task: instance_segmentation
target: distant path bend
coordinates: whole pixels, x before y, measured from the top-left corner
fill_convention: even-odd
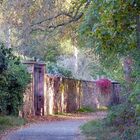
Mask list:
[[[3,140],[84,140],[84,137],[81,135],[79,127],[85,123],[86,122],[90,120],[95,120],[104,118],[106,115],[106,113],[104,112],[95,112],[97,113],[92,113],[84,115],[82,115],[78,117],[74,117],[70,118],[67,120],[56,121],[48,122],[46,121],[34,124],[29,125],[28,127],[24,127],[19,129],[16,131],[12,132],[2,139]]]

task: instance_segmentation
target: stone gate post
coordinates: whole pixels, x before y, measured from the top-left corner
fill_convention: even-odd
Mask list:
[[[23,111],[23,116],[34,115],[44,115],[44,108],[45,104],[44,99],[45,89],[44,85],[45,81],[45,63],[38,62],[34,61],[26,61],[22,63],[27,66],[27,69],[28,71],[31,75],[31,81],[27,88],[25,93],[24,96],[24,102],[23,109],[22,113]]]

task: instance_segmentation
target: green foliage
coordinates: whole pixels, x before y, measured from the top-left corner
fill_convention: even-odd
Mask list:
[[[72,40],[68,38],[67,38],[63,40],[62,39],[60,49],[62,54],[64,55],[68,55],[69,56],[73,54],[73,49],[74,49]]]
[[[127,127],[129,126],[125,127],[125,128],[121,135],[120,136],[121,139],[134,140],[139,140],[140,136],[140,130],[138,126],[134,125],[132,126],[131,126]]]
[[[87,37],[91,39],[92,38],[94,45],[93,43],[92,47],[96,47],[96,51],[101,54],[104,53],[119,53],[123,54],[131,49],[136,47],[136,43],[135,30],[136,24],[135,19],[138,12],[139,14],[139,2],[126,1],[118,0],[110,1],[112,0],[106,1],[102,0],[100,1],[92,1],[90,8],[88,9],[84,20],[82,26],[81,24],[80,33],[82,39]]]
[[[125,103],[115,106],[112,107],[108,115],[107,120],[107,124],[112,125],[119,127],[121,127],[127,125],[131,125],[131,124],[135,123],[136,120],[135,115],[135,110],[134,106],[130,103],[129,102],[125,102]]]
[[[122,81],[127,88],[127,82],[132,82],[129,86],[129,95],[128,90],[124,90],[125,97],[122,104],[112,107],[109,113],[107,118],[105,127],[115,127],[118,131],[118,139],[125,139],[129,140],[136,139],[136,140],[140,139],[139,127],[140,121],[140,100],[139,102],[140,96],[140,60],[139,62],[140,51],[137,47],[137,43],[138,39],[136,32],[137,23],[136,18],[140,13],[140,0],[106,0],[108,1],[102,0],[98,1],[96,0],[92,0],[90,6],[86,12],[82,23],[79,30],[80,40],[80,45],[93,48],[93,49],[99,56],[100,63],[99,68],[104,68],[99,71],[99,75],[100,73],[116,79],[119,79],[122,84]],[[124,79],[123,68],[121,60],[128,56],[133,59],[132,69],[132,73],[128,76],[132,77],[132,81],[127,81],[124,83]],[[125,73],[127,77],[128,73]],[[108,139],[107,137],[103,139]]]
[[[124,103],[120,105],[112,107],[110,113],[109,111],[108,118],[107,116],[105,123],[106,121],[106,127],[110,127],[113,126],[118,132],[119,138],[120,140],[125,139],[130,140],[134,139],[139,140],[140,136],[140,131],[138,122],[139,122],[137,114],[136,115],[135,105],[131,104],[131,102],[127,102],[125,103]]]
[[[136,84],[135,88],[131,95],[129,97],[129,101],[134,105],[136,110],[136,113],[139,117],[140,113],[140,103],[139,99],[140,95],[140,84],[138,84],[140,83]]]
[[[81,127],[83,133],[86,135],[87,139],[105,140],[139,140],[140,136],[140,131],[139,127],[134,125],[130,126],[128,126],[120,127],[119,129],[113,126],[114,127],[110,126],[108,126],[103,122],[105,121],[91,121],[87,123]],[[121,134],[120,132],[121,130]]]
[[[3,58],[3,63],[1,63],[1,67],[0,80],[0,113],[5,114],[9,114],[18,115],[18,112],[22,105],[23,101],[23,94],[26,88],[26,87],[30,80],[29,75],[26,70],[25,68],[20,62],[19,58],[18,58],[15,56],[13,54],[11,49],[7,49],[2,45],[0,48],[0,53]],[[2,66],[4,66],[4,70],[3,68]]]
[[[106,123],[107,125],[116,127],[119,132],[120,138],[123,139],[130,139],[128,140],[134,139],[138,140],[140,137],[140,133],[139,129],[140,119],[139,117],[140,113],[140,103],[139,99],[140,95],[140,89],[139,78],[139,74],[137,75],[136,69],[133,69],[134,74],[135,72],[135,77],[133,73],[133,80],[134,80],[132,84],[131,85],[131,94],[128,94],[126,90],[124,90],[126,96],[125,97],[121,105],[113,106],[109,112],[108,116],[106,120]],[[136,54],[135,55],[136,57]]]
[[[62,76],[72,78],[72,74],[71,71],[68,70],[55,64],[56,63],[49,63],[48,61],[47,66],[47,72],[48,74],[52,74],[58,76]]]
[[[78,109],[77,112],[84,112],[82,113],[86,112],[84,113],[93,112],[95,111],[93,108],[89,107],[85,107]]]
[[[102,74],[116,79],[123,80],[123,74],[122,65],[120,60],[124,57],[128,55],[137,47],[136,34],[136,17],[140,12],[139,4],[140,5],[139,1],[135,1],[131,0],[127,1],[117,0],[106,0],[108,1],[102,0],[98,1],[92,0],[90,5],[86,12],[85,10],[85,15],[79,29],[79,38],[80,38],[79,44],[84,47],[93,48],[94,52],[99,55],[100,65],[101,66],[103,70],[98,72],[100,73],[104,73]],[[119,75],[119,79],[118,77],[114,75]]]
[[[129,93],[128,95],[127,90],[123,89],[124,95],[122,104],[115,106],[111,107],[107,118],[105,122],[106,122],[106,127],[108,127],[112,126],[116,128],[117,129],[120,136],[120,139],[127,139],[129,140],[134,139],[138,140],[140,137],[139,125],[140,123],[140,100],[139,102],[140,96],[140,71],[139,73],[140,65],[139,58],[140,50],[138,49],[134,49],[129,56],[131,57],[133,61],[132,71],[131,78],[132,76],[132,81],[130,86],[131,94]],[[126,85],[125,82],[124,84]]]
[[[33,41],[30,47],[31,48],[24,48],[27,49],[26,53],[24,54],[30,57],[34,57],[40,60],[52,62],[56,62],[57,61],[57,57],[61,54],[62,51],[60,47],[60,43],[59,43],[54,39],[53,41],[48,40],[45,42],[44,40],[43,42]]]
[[[113,127],[106,127],[106,126],[103,121],[98,121],[92,120],[94,121],[91,121],[85,124],[81,127],[82,131],[82,133],[84,133],[89,140],[91,139],[95,140],[93,139],[100,140],[121,140],[119,139],[118,138],[118,133],[117,133],[115,128]]]
[[[25,124],[26,122],[27,121],[22,118],[11,116],[0,116],[0,132],[5,130],[6,129],[10,128],[11,127],[20,126]]]
[[[58,47],[59,46],[51,45],[49,46],[48,44],[46,51],[46,55],[45,53],[44,58],[45,61],[56,62],[57,58],[57,55],[58,57],[60,53]]]

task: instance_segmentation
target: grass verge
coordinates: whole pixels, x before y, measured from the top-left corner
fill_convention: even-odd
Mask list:
[[[84,107],[77,110],[78,113],[89,113],[97,111],[96,110],[92,108],[88,107]]]
[[[135,125],[128,126],[124,126],[124,125],[119,127],[111,126],[106,125],[103,120],[99,120],[97,121],[91,121],[85,124],[81,127],[82,133],[86,136],[86,140],[140,140],[140,127]]]
[[[98,108],[84,107],[79,109],[75,112],[82,113],[90,113],[100,111],[107,111],[109,109],[105,106],[101,106]]]
[[[0,116],[0,133],[4,132],[4,131],[13,127],[22,126],[20,125],[25,125],[27,121],[24,119],[19,117],[9,116]]]
[[[116,128],[112,127],[106,127],[106,126],[103,121],[103,120],[94,121],[96,120],[92,121],[91,121],[87,123],[82,126],[81,127],[82,133],[86,136],[87,140],[119,140],[118,138],[118,134],[116,130]]]

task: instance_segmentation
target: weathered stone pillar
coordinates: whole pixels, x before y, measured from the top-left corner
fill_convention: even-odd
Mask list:
[[[24,117],[26,117],[30,115],[35,115],[34,104],[34,93],[33,95],[34,91],[34,66],[35,62],[33,61],[27,61],[22,63],[25,65],[26,65],[28,73],[31,74],[31,79],[30,83],[27,88],[24,94],[23,104],[22,115]]]
[[[40,63],[35,61],[27,61],[22,63],[27,66],[27,69],[30,74],[31,74],[31,81],[27,88],[27,89],[24,95],[24,101],[22,113],[25,117],[29,115],[44,115],[46,110],[44,109],[45,107],[45,103],[44,99],[45,93],[45,85],[44,87],[45,79],[45,65],[44,63]]]

